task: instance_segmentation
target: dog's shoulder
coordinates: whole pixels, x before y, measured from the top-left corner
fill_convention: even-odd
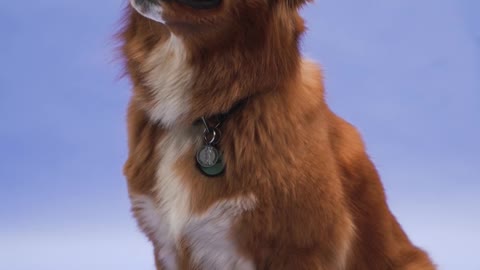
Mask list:
[[[329,123],[329,134],[331,146],[339,161],[347,167],[352,166],[361,159],[367,158],[365,146],[363,139],[360,133],[357,128],[342,118],[338,116],[334,113],[328,110],[327,116]]]

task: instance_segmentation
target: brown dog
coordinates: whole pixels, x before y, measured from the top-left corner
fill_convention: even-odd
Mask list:
[[[125,29],[121,34],[127,69],[134,86],[128,113],[129,156],[125,169],[133,211],[141,228],[153,243],[157,269],[313,269],[318,270],[347,269],[370,270],[401,269],[406,270],[435,269],[427,255],[411,243],[387,207],[384,192],[377,173],[366,153],[361,139],[355,128],[334,114],[325,103],[322,75],[316,65],[301,58],[298,43],[305,29],[297,9],[308,0],[131,0]]]

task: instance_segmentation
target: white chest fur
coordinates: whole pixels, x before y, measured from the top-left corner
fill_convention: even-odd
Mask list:
[[[152,51],[142,67],[143,72],[146,74],[146,84],[153,95],[153,105],[149,112],[150,116],[154,121],[162,124],[166,127],[171,127],[179,118],[190,110],[191,98],[190,92],[192,85],[193,70],[188,61],[188,56],[183,41],[172,33],[167,41],[159,45]]]
[[[159,198],[150,198],[146,196],[132,197],[132,203],[137,212],[137,217],[144,231],[153,236],[155,244],[161,249],[158,258],[167,270],[177,269],[176,260],[176,250],[180,239],[185,239],[190,250],[193,263],[201,269],[243,269],[247,270],[254,269],[253,264],[239,255],[236,247],[230,236],[231,229],[235,219],[245,211],[253,209],[255,205],[255,198],[251,196],[245,196],[232,199],[219,201],[212,205],[207,212],[197,215],[192,212],[191,190],[179,177],[174,167],[179,157],[191,148],[195,142],[196,133],[191,130],[181,130],[172,132],[160,143],[159,147],[162,158],[157,171],[156,192]]]

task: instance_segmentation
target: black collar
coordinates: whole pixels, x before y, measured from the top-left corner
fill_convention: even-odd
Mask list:
[[[229,117],[242,109],[248,101],[249,97],[247,97],[236,102],[228,111],[209,116],[205,116],[197,119],[196,121],[195,119],[194,125],[200,124],[204,125],[203,120],[204,118],[206,121],[208,126],[211,127],[215,127],[220,128],[223,124]]]

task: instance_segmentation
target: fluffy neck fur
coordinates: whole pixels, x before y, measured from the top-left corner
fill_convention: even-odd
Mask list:
[[[295,9],[278,4],[270,7],[276,11],[260,10],[252,11],[247,9],[240,16],[248,16],[242,23],[220,31],[204,29],[195,29],[178,26],[170,28],[148,20],[129,8],[127,26],[121,33],[122,39],[126,41],[122,48],[127,60],[127,69],[135,86],[134,97],[147,108],[153,94],[148,87],[137,87],[143,85],[145,75],[142,71],[141,64],[152,50],[171,35],[176,35],[184,42],[188,55],[187,59],[194,72],[191,93],[191,111],[178,120],[179,125],[190,124],[200,117],[213,115],[226,112],[239,101],[252,96],[270,91],[281,91],[296,80],[299,70],[300,63],[299,40],[304,30],[304,23]],[[192,30],[199,31],[196,35]],[[253,18],[250,14],[257,14]],[[226,33],[221,36],[217,33]]]

